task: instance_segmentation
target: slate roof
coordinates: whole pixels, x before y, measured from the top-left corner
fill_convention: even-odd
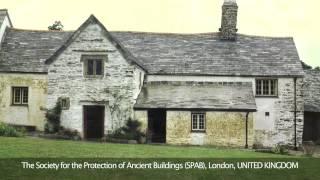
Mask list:
[[[47,67],[44,62],[62,45],[71,34],[72,32],[45,31],[27,30],[23,30],[11,28],[7,28],[4,40],[1,45],[0,54],[0,72],[24,72],[47,73]]]
[[[293,39],[291,38],[261,37],[257,36],[251,36],[238,34],[236,41],[220,41],[218,33],[194,34],[171,34],[151,33],[129,32],[112,32],[112,35],[116,37],[140,62],[147,69],[149,74],[170,74],[193,75],[210,75],[227,76],[231,75],[238,76],[303,76],[303,72],[299,57]]]
[[[135,109],[163,108],[168,109],[196,109],[219,110],[246,111],[255,111],[256,109],[255,99],[253,93],[251,82],[149,82],[144,85],[140,93],[134,106]]]
[[[115,45],[122,54],[129,62],[137,64],[149,74],[188,75],[242,76],[302,76],[304,75],[297,51],[294,42],[292,38],[282,38],[251,36],[238,34],[236,41],[220,41],[218,33],[194,34],[173,34],[153,33],[131,32],[108,32],[100,22],[92,15],[88,19],[77,31],[71,32],[41,31],[23,30],[8,28],[0,51],[0,72],[36,72],[47,73],[47,67],[44,62],[51,63],[77,36],[88,23],[97,23],[103,27],[107,36]]]
[[[320,71],[314,70],[306,70],[305,73],[304,95],[305,105],[305,111],[310,112],[320,112]]]

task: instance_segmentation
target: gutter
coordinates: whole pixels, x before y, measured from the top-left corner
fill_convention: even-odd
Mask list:
[[[250,112],[247,112],[246,115],[246,123],[245,132],[246,130],[245,135],[246,133],[245,138],[245,148],[248,149],[248,116]]]
[[[297,77],[294,77],[294,150],[298,150],[297,145],[297,132],[296,134],[297,128],[297,104],[296,91]]]
[[[215,111],[232,112],[256,112],[257,110],[252,108],[244,109],[234,109],[216,108],[176,108],[158,107],[148,107],[145,105],[141,106],[134,106],[133,109],[137,111],[142,110],[162,109],[164,109],[174,111]]]

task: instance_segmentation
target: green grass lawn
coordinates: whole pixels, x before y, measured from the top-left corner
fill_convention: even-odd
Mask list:
[[[153,145],[141,145],[102,143],[95,142],[75,141],[53,140],[25,137],[26,138],[18,138],[0,137],[0,179],[100,179],[158,179],[162,180],[167,179],[180,179],[184,180],[203,179],[222,179],[271,180],[283,179],[306,180],[320,179],[320,163],[319,159],[280,155],[268,153],[258,153],[251,150],[209,147],[185,146]],[[209,169],[205,170],[193,169],[184,169],[180,170],[168,169],[61,169],[57,170],[43,169],[22,169],[21,161],[26,161],[35,163],[39,161],[44,163],[49,162],[79,162],[77,163],[86,162],[98,163],[109,162],[130,162],[134,163],[145,162],[165,162],[184,163],[188,161],[196,162],[198,161],[207,162],[230,162],[234,163],[238,162],[271,161],[275,162],[282,161],[292,161],[299,162],[299,169],[238,169],[234,170],[220,169]]]
[[[18,138],[0,137],[0,158],[55,158],[59,157],[68,158],[135,158],[270,158],[289,157],[287,156],[279,155],[268,153],[262,153],[254,152],[251,150],[238,149],[216,148],[212,147],[182,146],[155,145],[129,144],[120,144],[104,143],[80,141],[50,140],[46,139],[32,138],[28,137],[24,138]]]

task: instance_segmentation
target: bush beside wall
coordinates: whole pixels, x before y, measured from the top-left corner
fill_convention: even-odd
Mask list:
[[[22,128],[18,129],[14,127],[4,123],[0,122],[0,136],[13,137],[20,137],[24,135],[24,130]]]

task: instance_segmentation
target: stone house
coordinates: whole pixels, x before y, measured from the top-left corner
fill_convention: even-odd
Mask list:
[[[250,147],[254,144],[273,146],[279,143],[294,146],[300,146],[302,142],[304,115],[303,80],[304,74],[293,38],[254,36],[237,33],[237,20],[238,6],[234,0],[226,0],[223,5],[221,28],[218,33],[188,34],[180,34],[133,32],[110,32],[92,15],[75,31],[46,31],[28,30],[13,28],[7,10],[0,10],[0,37],[1,41],[0,58],[0,121],[12,124],[35,127],[39,130],[43,130],[45,119],[45,110],[54,107],[58,101],[63,108],[61,116],[61,126],[79,131],[83,138],[99,138],[123,126],[127,119],[132,118],[142,121],[142,129],[147,135],[150,142],[177,144],[238,146]]]

